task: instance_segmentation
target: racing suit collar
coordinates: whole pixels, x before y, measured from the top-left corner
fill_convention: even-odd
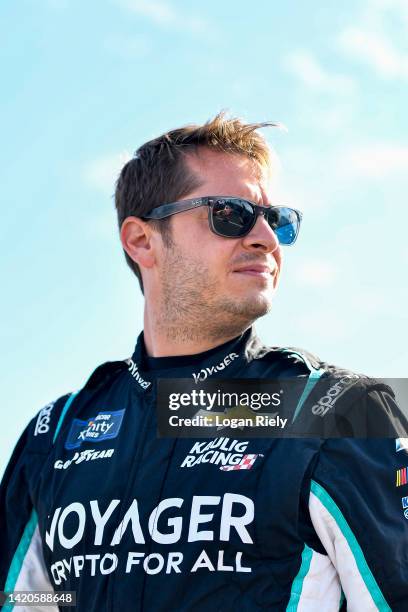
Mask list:
[[[129,371],[138,384],[135,385],[139,390],[144,391],[152,388],[154,379],[171,377],[180,378],[193,378],[197,383],[210,377],[228,377],[236,375],[239,370],[253,359],[259,350],[261,343],[256,334],[254,327],[250,327],[241,335],[217,347],[201,353],[190,355],[163,357],[149,357],[146,351],[143,331],[138,337],[135,350],[129,363]]]

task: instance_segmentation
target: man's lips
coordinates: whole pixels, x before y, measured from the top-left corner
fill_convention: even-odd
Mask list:
[[[234,273],[238,273],[256,276],[263,278],[268,278],[274,275],[275,270],[272,270],[269,266],[260,264],[247,264],[247,265],[237,269],[232,270]]]

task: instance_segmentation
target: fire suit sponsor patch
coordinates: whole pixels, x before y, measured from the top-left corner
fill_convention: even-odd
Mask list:
[[[92,461],[96,459],[109,458],[114,454],[114,448],[97,451],[99,450],[89,449],[79,452],[75,452],[72,458],[68,459],[64,461],[59,459],[55,461],[54,465],[54,469],[61,469],[65,470],[72,464],[79,464],[85,461],[85,462]]]
[[[396,452],[398,452],[402,450],[408,450],[408,438],[397,438],[396,441]]]
[[[408,507],[408,496],[404,496],[406,497],[402,497],[401,500],[403,509],[407,509]]]
[[[230,365],[232,361],[239,357],[238,353],[232,352],[225,357],[220,363],[214,366],[206,367],[202,369],[197,373],[192,374],[195,383],[206,380],[208,376],[210,376],[216,372],[223,370]]]
[[[78,448],[85,442],[101,442],[105,440],[114,438],[118,435],[122,422],[125,409],[112,412],[100,412],[95,416],[87,420],[73,419],[71,426],[65,445],[67,450]]]
[[[212,464],[219,467],[220,471],[245,470],[251,469],[255,462],[259,454],[249,454],[245,453],[248,447],[249,441],[238,440],[224,437],[214,439],[208,443],[204,442],[196,442],[182,462],[180,467],[185,467],[189,468],[206,463]]]
[[[239,463],[235,465],[226,465],[220,466],[220,470],[225,471],[229,471],[247,469],[251,469],[258,455],[256,454],[245,454]]]
[[[255,503],[250,497],[226,491],[223,496],[215,495],[194,495],[191,499],[177,498],[163,498],[148,516],[141,509],[137,498],[133,498],[123,516],[121,509],[121,499],[76,501],[64,507],[55,508],[53,515],[48,516],[48,523],[44,537],[46,546],[57,557],[51,565],[50,570],[54,584],[59,585],[71,578],[87,577],[99,574],[104,576],[117,570],[124,574],[136,572],[141,569],[147,574],[192,573],[206,571],[251,573],[252,569],[244,555],[244,550],[231,550],[229,543],[232,538],[243,545],[253,545],[252,531],[255,514]],[[118,546],[126,534],[132,538],[139,550],[119,550]],[[204,542],[201,552],[197,550],[193,557],[186,554],[190,545],[200,541]],[[150,541],[161,545],[160,552],[150,552]],[[178,544],[179,551],[166,550],[166,546]],[[87,554],[72,554],[73,549],[80,544],[79,553],[85,550]],[[176,511],[182,506],[186,507],[187,514]],[[210,549],[206,549],[207,541],[211,541]]]
[[[49,430],[49,424],[52,410],[55,404],[55,401],[48,404],[39,412],[35,426],[34,436],[47,433]]]
[[[314,404],[311,410],[314,415],[323,417],[335,404],[338,399],[354,384],[359,380],[359,375],[354,374],[344,376],[337,381],[328,389],[325,395],[318,400],[316,404]]]
[[[151,386],[151,382],[144,379],[143,378],[140,373],[137,364],[131,359],[128,360],[129,367],[129,371],[134,379],[135,379],[142,389],[146,390],[147,389]]]
[[[407,467],[403,467],[405,468],[398,469],[396,473],[396,485],[397,487],[408,484],[407,483]]]

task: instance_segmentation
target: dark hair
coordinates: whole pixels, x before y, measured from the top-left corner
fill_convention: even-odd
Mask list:
[[[142,217],[156,207],[162,204],[179,200],[200,185],[200,177],[194,174],[185,163],[185,155],[197,151],[197,147],[206,147],[215,150],[243,155],[253,160],[262,167],[268,166],[270,162],[270,150],[264,137],[254,130],[264,127],[278,125],[269,122],[248,124],[237,118],[229,118],[223,110],[203,125],[189,125],[172,130],[144,144],[138,148],[133,158],[123,168],[116,184],[115,197],[119,228],[128,216]],[[167,246],[171,246],[171,217],[160,220],[150,220],[150,224],[161,233],[164,242]],[[142,277],[138,264],[125,252],[126,261],[138,278],[143,293]]]

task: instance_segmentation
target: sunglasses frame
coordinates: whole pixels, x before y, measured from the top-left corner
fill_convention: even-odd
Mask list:
[[[296,213],[298,220],[298,230],[294,239],[291,243],[283,245],[288,246],[293,245],[297,239],[303,215],[301,211],[284,205],[276,205],[261,206],[245,198],[226,196],[208,196],[183,200],[176,202],[164,204],[157,207],[141,218],[146,220],[153,219],[157,220],[166,218],[175,214],[204,206],[209,206],[208,215],[209,225],[211,230],[215,234],[225,238],[242,238],[249,234],[255,225],[259,215],[263,215],[267,221],[269,211],[283,208],[287,208]],[[252,206],[254,213],[253,220],[250,227],[243,235],[237,236],[226,236],[215,229],[213,222],[213,206],[220,200],[244,201]]]

